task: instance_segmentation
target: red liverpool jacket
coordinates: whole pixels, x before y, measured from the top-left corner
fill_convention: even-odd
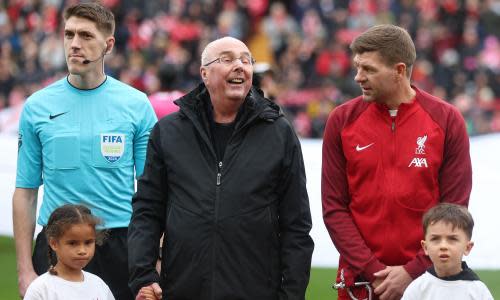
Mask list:
[[[322,201],[324,222],[334,243],[340,254],[339,270],[343,269],[347,282],[360,275],[371,282],[375,279],[373,273],[388,266],[403,265],[413,278],[419,277],[431,263],[421,249],[420,242],[423,238],[421,219],[424,213],[439,202],[451,202],[467,206],[472,184],[472,176],[468,137],[463,119],[457,109],[444,101],[413,87],[416,92],[415,100],[409,104],[400,104],[396,117],[391,117],[386,106],[381,104],[364,102],[360,96],[338,107],[330,114],[324,134],[322,176]]]

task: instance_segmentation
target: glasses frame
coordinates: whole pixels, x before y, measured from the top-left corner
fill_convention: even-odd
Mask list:
[[[241,60],[242,56],[234,58],[230,63],[226,64],[221,62],[221,56],[203,65],[205,67],[206,67],[216,62],[221,63],[219,64],[229,65],[233,64],[236,60],[240,60],[241,61],[243,65],[245,65]],[[250,58],[250,65],[254,65],[256,61],[251,55]]]

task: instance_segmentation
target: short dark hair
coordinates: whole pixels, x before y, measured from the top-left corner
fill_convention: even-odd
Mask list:
[[[379,53],[381,57],[387,65],[393,65],[402,62],[406,65],[407,71],[407,77],[410,77],[412,67],[416,59],[416,51],[415,46],[409,33],[403,28],[389,24],[384,24],[372,27],[354,39],[350,46],[351,51],[355,54],[361,54],[365,52],[370,52],[375,51]]]
[[[89,20],[95,23],[98,30],[107,35],[113,35],[115,28],[115,19],[113,13],[108,9],[97,3],[81,3],[68,7],[64,12],[64,20],[67,21],[71,17],[75,17],[84,18]]]
[[[423,223],[424,237],[427,233],[428,226],[440,221],[451,224],[453,228],[458,228],[464,231],[469,239],[471,240],[474,223],[472,216],[468,210],[465,206],[449,203],[441,203],[432,208],[424,214],[423,219]]]
[[[51,214],[45,228],[45,235],[48,242],[53,239],[60,239],[64,234],[72,225],[83,224],[87,224],[93,227],[102,224],[101,220],[92,214],[90,209],[83,205],[66,204],[55,209]],[[48,243],[48,253],[50,265],[49,274],[58,275],[54,268],[57,262],[57,257],[56,255]],[[100,231],[96,231],[96,244],[101,244],[105,236],[105,232]]]
[[[158,70],[157,75],[160,82],[160,90],[162,91],[166,91],[175,89],[177,85],[177,75],[178,69],[176,65],[169,63],[165,63],[161,64]]]

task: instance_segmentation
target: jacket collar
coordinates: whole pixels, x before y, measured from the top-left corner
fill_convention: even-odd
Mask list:
[[[241,111],[243,111],[236,125],[236,128],[240,128],[248,124],[257,119],[262,119],[270,122],[274,121],[283,115],[281,108],[277,105],[264,97],[262,91],[252,86],[252,87],[242,105]],[[174,102],[180,107],[181,113],[191,119],[197,118],[206,119],[203,116],[203,112],[207,110],[206,106],[211,106],[210,96],[204,83],[200,83],[197,87],[187,94]]]
[[[443,277],[439,277],[436,272],[434,267],[432,266],[427,270],[429,273],[438,278],[442,280],[449,281],[463,280],[467,281],[471,281],[480,280],[476,273],[471,270],[468,266],[465,261],[462,261],[462,271],[459,273],[454,275]]]

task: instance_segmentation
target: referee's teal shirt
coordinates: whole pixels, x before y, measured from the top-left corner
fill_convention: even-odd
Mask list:
[[[38,223],[43,226],[47,224],[48,218],[53,210],[64,203],[83,204],[89,207],[93,213],[104,221],[103,228],[127,227],[131,216],[131,201],[134,191],[134,169],[137,176],[141,175],[143,171],[149,134],[157,120],[149,101],[145,94],[107,75],[106,80],[97,88],[89,90],[81,90],[74,87],[64,78],[35,93],[26,100],[20,119],[16,187],[23,188],[36,188],[44,184],[44,193]]]

